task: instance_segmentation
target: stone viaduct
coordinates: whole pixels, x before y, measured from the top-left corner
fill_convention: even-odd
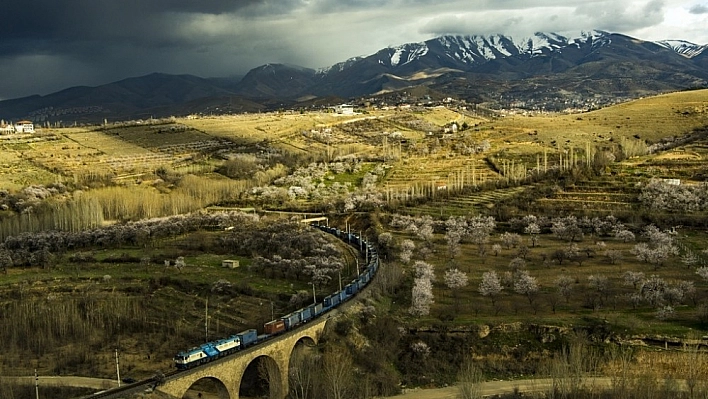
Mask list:
[[[265,361],[268,374],[270,394],[270,398],[284,398],[288,391],[288,379],[290,358],[296,346],[303,343],[309,345],[317,344],[328,319],[332,317],[332,311],[321,317],[311,321],[297,329],[281,335],[263,343],[218,360],[166,377],[165,381],[155,389],[171,398],[183,399],[188,390],[197,382],[204,379],[214,380],[219,387],[219,398],[238,399],[242,380],[247,369],[253,362],[260,358]]]

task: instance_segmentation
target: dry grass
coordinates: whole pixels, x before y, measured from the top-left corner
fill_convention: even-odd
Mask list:
[[[632,137],[636,135],[645,140],[654,141],[667,137],[684,135],[694,129],[708,125],[708,90],[698,90],[663,95],[629,102],[587,113],[570,115],[535,116],[530,117],[517,115],[498,119],[494,123],[497,140],[524,141],[528,135],[537,133],[535,141],[546,144],[554,141],[560,145],[582,146],[586,142],[605,142],[611,139],[618,143],[620,137]]]

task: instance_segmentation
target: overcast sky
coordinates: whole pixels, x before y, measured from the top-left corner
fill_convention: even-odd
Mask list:
[[[445,34],[488,34],[528,35],[536,31],[564,33],[574,31],[597,29],[626,34],[644,40],[682,39],[699,44],[708,44],[708,0],[390,0],[4,0],[0,2],[0,100],[35,94],[46,94],[75,85],[98,85],[125,78],[156,72],[214,77],[241,75],[254,67],[267,63],[288,63],[314,68],[324,67],[354,56],[369,55],[384,47],[425,40]]]

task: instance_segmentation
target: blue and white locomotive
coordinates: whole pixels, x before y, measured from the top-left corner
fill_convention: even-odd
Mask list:
[[[325,313],[353,297],[371,281],[379,266],[379,260],[377,252],[374,246],[357,235],[334,228],[322,226],[314,226],[322,230],[336,236],[356,248],[367,261],[366,266],[362,272],[341,290],[333,293],[325,297],[322,302],[313,304],[271,321],[264,324],[264,334],[258,335],[256,329],[250,329],[220,340],[209,342],[189,350],[178,353],[174,358],[174,363],[178,369],[186,369],[230,354],[260,342],[283,332],[288,331]]]

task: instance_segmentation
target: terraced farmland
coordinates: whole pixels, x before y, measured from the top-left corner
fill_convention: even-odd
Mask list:
[[[475,215],[493,208],[496,204],[522,193],[528,188],[521,186],[502,189],[484,191],[472,194],[457,196],[448,199],[443,197],[445,193],[441,193],[441,199],[416,206],[407,207],[404,212],[415,215],[429,215],[438,217],[461,216]]]
[[[604,213],[614,211],[634,209],[638,204],[638,196],[641,189],[636,185],[641,181],[637,178],[624,177],[616,180],[602,179],[579,182],[556,192],[551,198],[540,198],[534,206],[551,212],[563,211],[568,212],[577,212],[590,211]]]
[[[463,188],[461,186],[473,186],[501,178],[482,158],[464,157],[456,157],[452,158],[442,157],[435,159],[428,157],[412,157],[398,163],[389,173],[383,185],[384,189],[392,191],[402,190],[417,185],[432,185],[436,190],[445,187],[449,189]]]

